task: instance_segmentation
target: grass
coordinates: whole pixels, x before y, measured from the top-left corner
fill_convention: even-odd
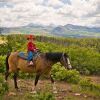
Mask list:
[[[95,98],[95,100],[100,100],[100,91],[96,90],[92,90],[88,88],[89,89],[85,89],[84,87],[84,89],[78,85],[72,85],[72,91],[76,93],[78,93],[84,96],[86,95],[88,97]],[[87,100],[87,99],[86,98],[86,100]]]
[[[18,83],[20,89],[21,87],[21,93],[20,91],[16,91],[14,88],[13,84],[13,80],[12,79],[9,83],[9,92],[8,93],[4,93],[6,94],[0,98],[0,100],[55,100],[55,95],[51,92],[53,91],[49,91],[51,90],[51,85],[46,82],[45,86],[43,86],[43,89],[39,89],[41,88],[37,87],[37,93],[35,94],[31,93],[32,84],[33,84],[32,80],[22,80],[22,78]]]
[[[21,90],[21,92],[16,91],[14,88],[13,80],[10,80],[9,78],[9,90],[8,94],[7,91],[4,96],[1,98],[0,99],[1,100],[99,100],[100,98],[99,93],[98,91],[98,95],[96,91],[85,90],[81,89],[79,85],[72,85],[65,82],[57,81],[56,84],[58,93],[57,94],[53,94],[52,86],[50,82],[51,81],[45,80],[40,80],[37,86],[37,94],[32,94],[31,91],[31,87],[33,86],[33,82],[32,80],[20,79],[19,78],[18,85]],[[68,87],[69,88],[70,85],[70,91],[69,91]],[[80,95],[75,95],[78,94]]]

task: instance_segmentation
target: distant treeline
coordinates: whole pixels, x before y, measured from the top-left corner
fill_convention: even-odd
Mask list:
[[[47,36],[49,37],[45,36],[36,36],[36,40],[40,42],[51,43],[64,46],[64,47],[73,46],[73,45],[76,46],[92,48],[98,52],[100,53],[100,38],[67,38],[57,37],[53,37]],[[10,35],[2,36],[4,35],[1,36],[3,40],[4,37],[6,37],[8,41],[13,41],[14,40],[18,42],[20,42],[21,40],[22,44],[26,42],[27,41],[26,38],[27,35],[20,34],[16,34],[14,35]]]
[[[59,45],[66,46],[64,47],[74,45],[82,47],[88,47],[93,48],[98,52],[100,53],[100,38],[68,38],[54,37],[41,36],[37,36],[37,40],[40,42],[46,42],[53,43]]]

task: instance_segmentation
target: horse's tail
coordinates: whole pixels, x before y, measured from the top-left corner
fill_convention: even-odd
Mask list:
[[[11,53],[8,53],[6,59],[6,72],[10,71],[9,70],[9,65],[8,60]]]

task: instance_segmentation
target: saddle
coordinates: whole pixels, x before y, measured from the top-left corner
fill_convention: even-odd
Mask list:
[[[18,58],[19,57],[25,60],[28,60],[28,54],[23,52],[19,52],[18,54]],[[36,59],[37,58],[39,54],[37,52],[33,57],[33,59]]]

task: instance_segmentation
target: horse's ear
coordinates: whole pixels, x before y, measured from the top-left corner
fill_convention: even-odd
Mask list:
[[[64,53],[64,56],[67,57],[68,57],[68,52]]]

